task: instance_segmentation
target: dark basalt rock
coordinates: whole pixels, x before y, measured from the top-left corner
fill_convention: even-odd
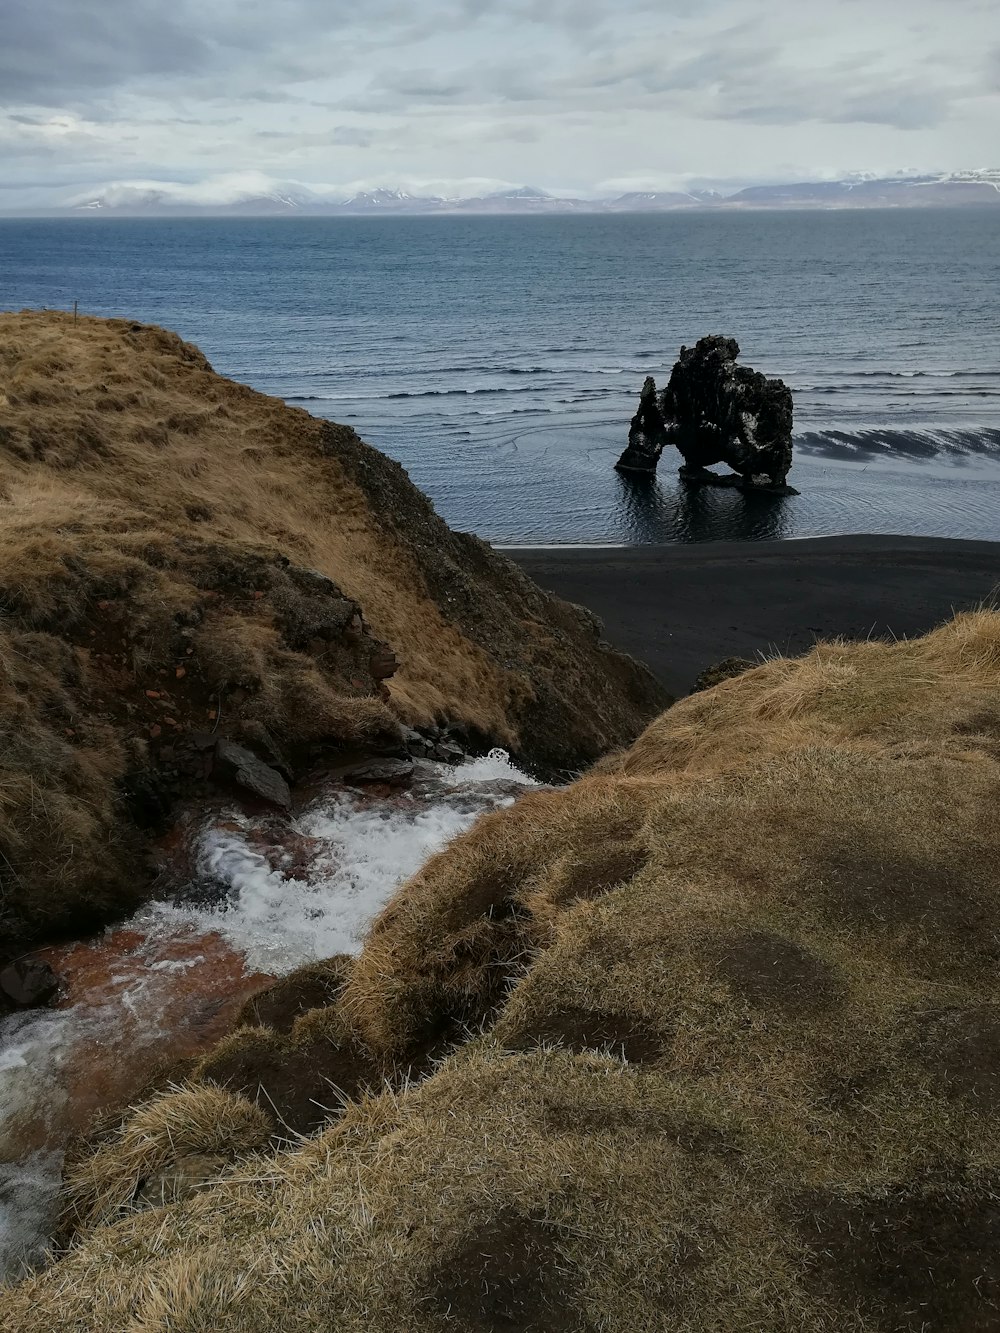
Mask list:
[[[31,959],[12,962],[0,972],[0,1001],[19,1008],[25,1008],[46,1005],[56,996],[59,984],[57,976],[47,963]]]
[[[692,467],[685,465],[679,469],[679,477],[689,485],[708,485],[719,488],[733,488],[777,495],[797,495],[801,493],[786,483],[772,483],[760,476],[750,480],[737,473],[716,473],[705,467]]]
[[[412,779],[414,765],[412,759],[406,759],[390,757],[373,757],[349,768],[341,774],[342,780],[349,783],[374,784],[386,784],[393,786],[405,785]]]
[[[431,753],[435,743],[415,729],[403,727],[403,743],[408,754],[415,758],[427,758]]]
[[[702,337],[693,348],[682,347],[666,388],[658,395],[651,376],[644,382],[639,409],[630,426],[629,444],[616,465],[620,471],[652,474],[666,444],[676,445],[684,460],[680,475],[687,481],[767,490],[782,494],[794,493],[785,481],[792,462],[792,433],[793,407],[791,392],[784,383],[736,363],[740,348],[735,339],[718,336]],[[729,476],[711,473],[707,469],[722,462],[734,470]]]
[[[432,757],[439,762],[454,765],[462,763],[465,757],[464,752],[461,747],[452,741],[446,739],[436,744],[432,752]]]
[[[287,783],[282,775],[265,763],[249,750],[227,739],[220,739],[215,746],[213,775],[229,781],[254,798],[284,810],[290,810],[292,803],[291,794]]]
[[[647,376],[641,390],[639,407],[631,422],[627,448],[616,465],[619,470],[651,474],[655,472],[660,455],[670,440],[658,401],[655,381],[652,376]]]
[[[698,676],[690,693],[701,692],[710,689],[723,682],[737,677],[761,665],[760,661],[755,661],[739,656],[730,656],[707,668]]]

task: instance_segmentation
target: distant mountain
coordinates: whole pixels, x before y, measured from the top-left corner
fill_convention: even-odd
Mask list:
[[[272,181],[260,176],[227,178],[205,187],[138,182],[114,184],[90,195],[74,198],[55,212],[130,215],[346,215],[493,214],[528,215],[585,213],[651,213],[671,211],[716,210],[847,209],[901,207],[941,207],[961,205],[1000,206],[1000,168],[927,175],[902,174],[884,178],[861,172],[836,180],[750,186],[727,195],[704,190],[629,192],[613,198],[583,198],[552,194],[531,186],[514,187],[478,196],[455,198],[415,194],[388,188],[369,189],[344,198],[294,183]]]
[[[344,201],[323,201],[315,196],[315,205],[310,211],[350,213],[417,213],[437,210],[445,201],[435,196],[416,196],[403,191],[388,189],[377,189],[356,194]]]
[[[845,209],[891,207],[935,207],[975,204],[1000,205],[1000,169],[921,176],[897,176],[885,178],[857,176],[835,181],[748,187],[726,198],[723,202],[729,208],[827,208]]]
[[[532,214],[586,212],[600,211],[603,206],[601,201],[587,200],[564,196],[555,196],[537,188],[525,186],[504,191],[494,192],[484,196],[446,201],[445,211],[457,213],[512,214]]]
[[[525,186],[517,188],[492,193],[487,198],[500,201],[531,201],[540,203],[550,201],[553,197],[545,191],[529,186]]]
[[[724,198],[719,193],[708,191],[688,192],[631,192],[605,202],[605,208],[610,211],[621,212],[650,212],[680,209],[700,208],[714,206]]]

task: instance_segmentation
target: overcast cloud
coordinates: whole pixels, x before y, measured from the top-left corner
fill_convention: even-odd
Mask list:
[[[619,0],[615,5],[589,0],[311,0],[17,0],[5,8],[0,54],[0,207],[119,181],[173,181],[219,193],[227,182],[279,178],[327,188],[390,185],[468,193],[469,183],[524,183],[579,192],[831,176],[851,170],[953,169],[1000,164],[1000,7],[988,0],[827,0],[821,8],[790,0]]]

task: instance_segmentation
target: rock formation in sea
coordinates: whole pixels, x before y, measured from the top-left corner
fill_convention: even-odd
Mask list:
[[[327,422],[215,374],[202,353],[173,334],[138,323],[28,311],[0,317],[0,861],[0,966],[40,939],[77,934],[125,913],[148,894],[155,872],[146,848],[179,805],[219,788],[284,810],[294,803],[296,784],[315,765],[408,755],[405,728],[420,728],[436,757],[455,753],[447,728],[459,728],[467,750],[500,745],[541,772],[576,769],[633,737],[668,700],[648,670],[608,647],[592,614],[547,595],[487,543],[449,529],[399,465],[368,446],[349,428]]]
[[[686,481],[740,486],[789,493],[786,478],[792,462],[793,395],[784,383],[736,363],[740,349],[735,339],[711,335],[699,340],[693,348],[682,347],[665,389],[658,395],[653,377],[645,379],[638,410],[631,423],[628,445],[615,466],[624,473],[653,474],[665,446],[674,444],[684,459],[680,474]],[[726,463],[733,473],[719,475],[708,470],[715,464]]]
[[[800,660],[773,659],[674,704],[632,744],[560,790],[535,788],[476,823],[423,865],[377,918],[359,957],[306,968],[244,1006],[237,1027],[172,1090],[167,1087],[98,1131],[69,1161],[60,1256],[3,1297],[7,1325],[21,1333],[234,1328],[271,1333],[597,1330],[762,1333],[791,1329],[963,1333],[997,1328],[1000,1149],[1000,827],[997,823],[1000,613],[961,614],[921,640],[819,644]]]
[[[627,448],[617,465],[621,470],[653,473],[663,450],[671,441],[671,436],[664,418],[657,392],[655,380],[652,376],[647,376],[642,387],[639,406],[630,424]]]

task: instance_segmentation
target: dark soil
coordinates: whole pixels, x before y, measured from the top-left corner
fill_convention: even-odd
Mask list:
[[[253,1098],[279,1120],[282,1133],[311,1134],[335,1115],[347,1101],[357,1100],[366,1088],[378,1085],[380,1077],[369,1056],[353,1043],[319,1039],[297,1044],[274,1040],[274,1034],[262,1031],[258,1039],[249,1033],[238,1046],[225,1046],[201,1065],[199,1073],[208,1080]]]
[[[939,946],[943,936],[952,946],[962,945],[963,965],[1000,955],[1000,947],[994,939],[994,893],[991,885],[977,886],[983,875],[983,860],[972,852],[963,857],[959,848],[952,863],[929,862],[895,848],[881,852],[874,840],[870,853],[843,846],[824,847],[814,844],[810,849],[814,863],[803,877],[803,889],[822,899],[829,914],[864,930],[899,930],[924,931]]]
[[[565,906],[579,900],[593,899],[614,890],[637,874],[645,865],[648,859],[648,852],[633,845],[612,844],[598,850],[583,863],[578,866],[560,886],[553,899],[559,906]]]
[[[333,1004],[343,990],[353,959],[347,955],[338,955],[323,962],[301,968],[283,978],[274,985],[252,997],[243,1007],[237,1019],[237,1025],[269,1027],[280,1033],[289,1033],[296,1019],[312,1009],[325,1008]]]
[[[824,961],[790,940],[762,931],[736,935],[719,943],[716,967],[719,974],[736,994],[755,1006],[773,1006],[793,1012],[810,1012],[828,1007],[840,997],[842,988],[833,969]]]
[[[516,1049],[528,1049],[540,1043],[561,1045],[576,1053],[592,1050],[607,1050],[630,1063],[654,1062],[661,1057],[666,1043],[664,1038],[636,1020],[634,1016],[563,1005],[546,1013],[529,1026],[525,1026],[508,1044]]]
[[[1000,1328],[1000,1180],[992,1179],[975,1188],[917,1186],[849,1199],[817,1192],[799,1201],[798,1232],[813,1253],[806,1280],[819,1287],[849,1310],[859,1306],[883,1333],[996,1333]]]
[[[739,1155],[740,1150],[733,1138],[714,1126],[678,1116],[676,1112],[656,1108],[586,1103],[582,1102],[551,1102],[543,1109],[543,1122],[548,1129],[558,1133],[594,1134],[621,1133],[635,1134],[668,1140],[693,1156],[705,1156],[729,1159]]]
[[[922,1030],[914,1040],[917,1057],[937,1078],[947,1095],[976,1103],[987,1115],[1000,1112],[1000,1005],[984,1004],[971,1008],[946,1010],[938,1014],[921,1016],[918,1021]]]
[[[563,1263],[554,1230],[543,1221],[506,1212],[474,1232],[457,1252],[450,1255],[430,1277],[429,1301],[462,1333],[584,1333],[589,1324],[579,1311],[579,1282]]]

